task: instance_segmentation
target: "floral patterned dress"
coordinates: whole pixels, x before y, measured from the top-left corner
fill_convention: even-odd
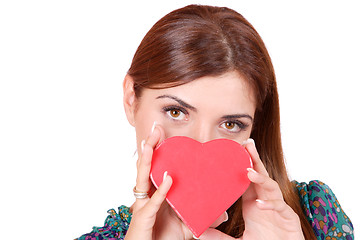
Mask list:
[[[352,223],[341,207],[335,195],[327,185],[319,181],[312,181],[308,184],[303,182],[301,183],[295,181],[293,182],[298,191],[302,207],[307,218],[311,225],[318,240],[336,240],[340,239],[349,240],[354,240],[354,232]],[[128,207],[124,206],[120,206],[117,213],[114,209],[109,210],[103,227],[93,227],[93,230],[89,233],[84,235],[74,240],[103,240],[124,239],[132,217]]]

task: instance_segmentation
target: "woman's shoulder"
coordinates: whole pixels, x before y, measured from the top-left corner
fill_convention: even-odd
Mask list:
[[[313,180],[308,183],[293,181],[298,191],[302,208],[306,216],[313,228],[318,239],[354,239],[353,226],[349,218],[345,213],[335,195],[329,186],[318,180]]]
[[[124,239],[130,223],[132,216],[130,212],[130,208],[123,205],[118,208],[118,213],[113,208],[107,211],[108,215],[105,220],[103,227],[93,227],[93,230],[89,233],[83,235],[75,240],[85,240],[90,239],[94,240],[113,239]]]

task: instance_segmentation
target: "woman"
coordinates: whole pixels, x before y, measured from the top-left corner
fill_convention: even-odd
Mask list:
[[[353,239],[353,227],[350,220],[342,210],[334,194],[326,185],[318,181],[313,181],[308,184],[289,181],[284,163],[281,144],[279,106],[274,70],[267,50],[256,30],[239,14],[231,9],[206,6],[192,5],[173,11],[158,21],[146,35],[137,50],[123,85],[124,89],[124,106],[129,123],[135,127],[139,157],[137,164],[137,177],[134,192],[136,200],[131,208],[121,206],[118,213],[111,209],[103,227],[94,229],[91,233],[84,235],[78,239],[192,239],[193,235],[164,200],[172,184],[172,178],[165,173],[163,183],[155,190],[149,178],[153,150],[163,139],[174,136],[187,136],[201,142],[205,142],[219,138],[227,138],[243,144],[253,160],[254,167],[248,170],[248,177],[252,183],[247,191],[222,215],[201,235],[201,239]]]

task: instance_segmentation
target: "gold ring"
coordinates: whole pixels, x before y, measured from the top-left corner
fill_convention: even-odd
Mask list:
[[[141,192],[136,190],[136,185],[133,189],[133,193],[135,197],[135,198],[139,199],[143,199],[148,197],[148,193],[146,192]]]

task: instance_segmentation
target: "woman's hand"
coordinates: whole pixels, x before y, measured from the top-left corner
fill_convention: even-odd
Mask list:
[[[181,240],[192,239],[193,235],[189,229],[183,223],[165,200],[167,193],[171,187],[172,183],[172,177],[164,173],[164,178],[157,191],[152,184],[149,177],[150,174],[153,151],[157,144],[162,141],[165,137],[164,131],[160,126],[156,126],[150,135],[144,143],[142,143],[142,150],[139,154],[139,158],[137,162],[137,168],[136,191],[145,193],[148,192],[151,197],[141,199],[137,198],[131,209],[133,213],[132,219],[128,231],[124,240],[150,240],[154,239],[158,240],[167,239],[177,239]],[[224,220],[228,220],[226,212],[220,216],[212,226],[214,228],[221,224]]]
[[[299,218],[297,214],[284,201],[283,196],[278,183],[270,178],[258,154],[253,141],[249,141],[245,146],[253,161],[253,169],[248,169],[248,177],[252,183],[242,197],[242,208],[245,225],[245,230],[242,237],[240,239],[245,240],[254,239],[259,240],[266,239],[282,239],[286,240],[291,239],[302,240],[304,239]],[[229,240],[233,238],[215,229],[209,229],[199,238],[202,240]]]
[[[150,181],[149,175],[150,175],[152,155],[153,155],[153,150],[156,146],[164,137],[163,131],[159,128],[155,128],[147,139],[141,143],[141,153],[139,150],[139,158],[137,162],[137,169],[136,190],[139,192],[147,192],[152,196],[141,199],[142,198],[137,198],[131,209],[133,213],[132,220],[125,238],[127,240],[132,240],[145,239],[143,240],[160,239],[160,235],[167,233],[159,225],[157,228],[158,223],[164,221],[163,218],[170,218],[172,222],[177,221],[177,219],[171,214],[164,201],[169,190],[172,184],[172,178],[165,173],[164,174],[164,178],[162,183],[156,191]],[[177,224],[181,227],[180,223]]]

